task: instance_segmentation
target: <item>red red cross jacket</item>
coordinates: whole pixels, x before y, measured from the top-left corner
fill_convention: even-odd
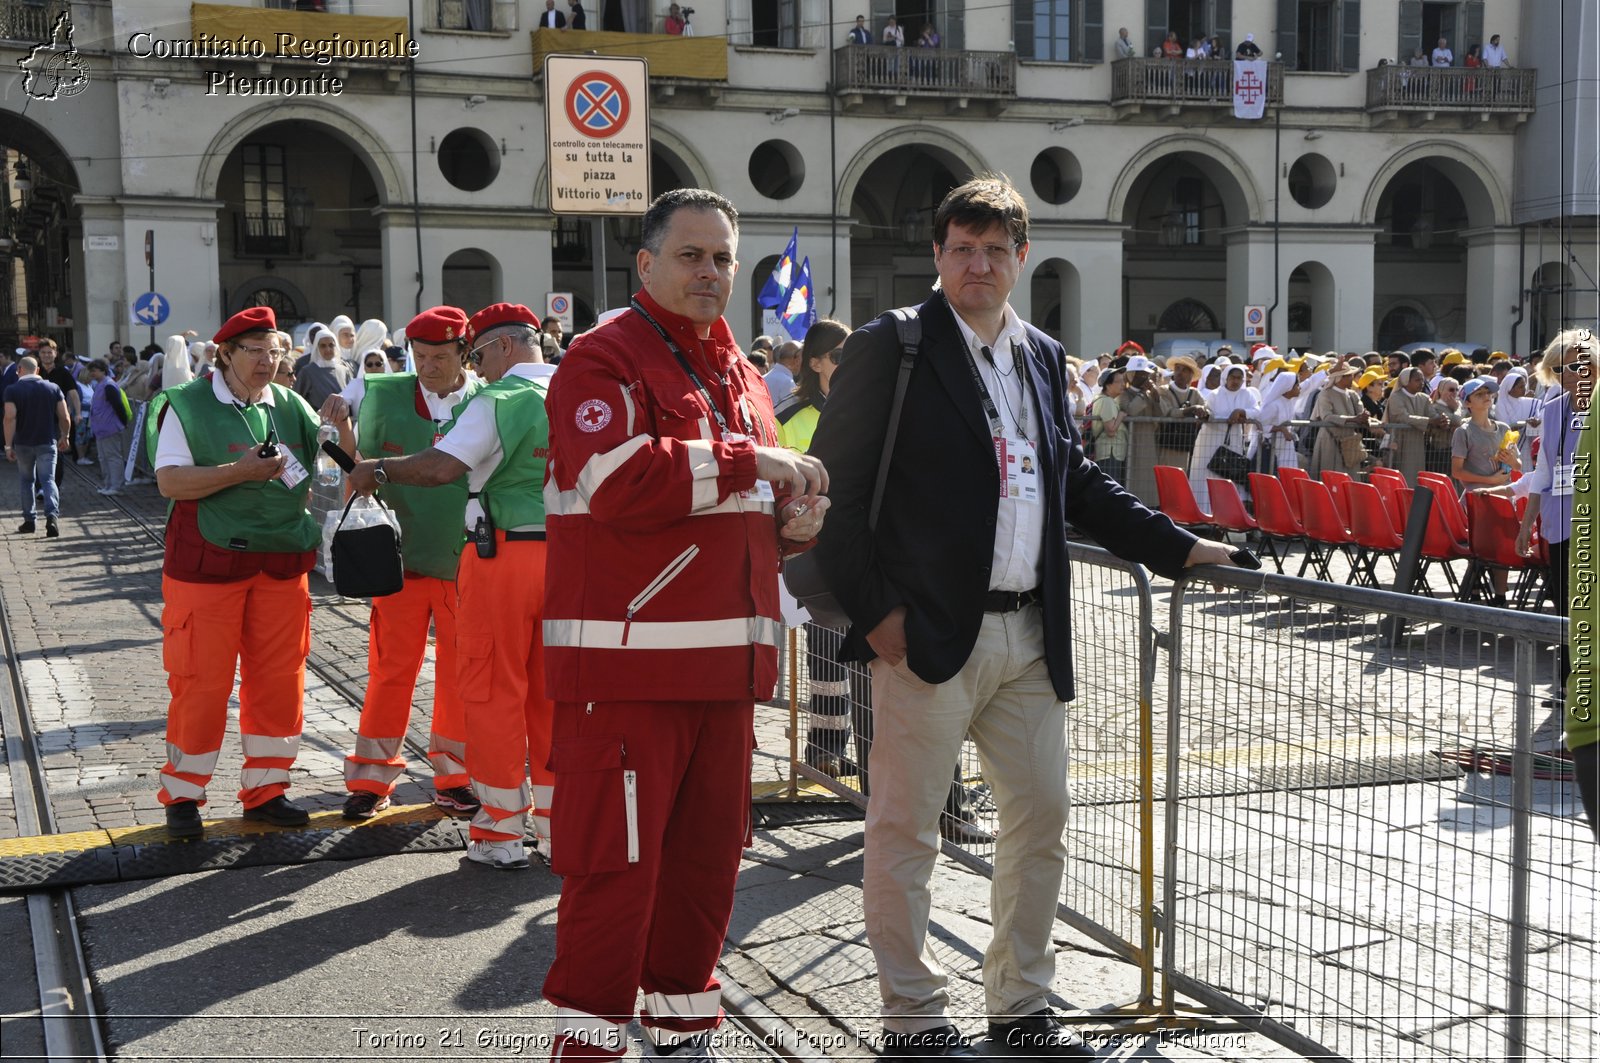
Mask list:
[[[664,310],[642,290],[636,298],[680,347],[728,423],[725,434],[693,381],[645,318],[631,310],[574,340],[552,381],[547,401],[552,455],[545,487],[548,545],[544,631],[548,696],[557,701],[765,700],[775,688],[779,631],[778,578],[780,548],[775,512],[784,499],[757,488],[755,445],[777,445],[772,403],[759,374],[740,354],[722,319],[702,342],[688,319]]]

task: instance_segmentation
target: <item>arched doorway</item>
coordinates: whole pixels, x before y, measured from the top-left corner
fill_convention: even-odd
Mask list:
[[[1230,310],[1227,297],[1228,250],[1223,237],[1224,230],[1249,223],[1245,192],[1231,173],[1212,156],[1185,150],[1171,153],[1147,165],[1132,182],[1123,201],[1121,220],[1124,226],[1123,271],[1124,305],[1123,336],[1147,347],[1164,337],[1222,338]]]
[[[1292,270],[1288,279],[1288,325],[1286,346],[1297,350],[1322,352],[1334,349],[1338,343],[1336,332],[1336,286],[1332,271],[1322,263],[1308,260]],[[1364,344],[1366,339],[1352,339],[1351,344]]]
[[[1059,341],[1063,340],[1063,322],[1075,322],[1081,318],[1081,283],[1078,269],[1065,259],[1052,258],[1040,262],[1034,270],[1030,282],[1031,314],[1037,327]]]
[[[251,131],[230,151],[217,176],[216,196],[224,205],[217,224],[219,276],[229,304],[238,304],[262,274],[283,278],[285,285],[309,294],[309,304],[298,307],[302,320],[329,320],[342,313],[357,322],[383,313],[383,266],[380,225],[372,210],[383,202],[370,163],[342,137],[318,121],[295,119],[267,124]]]
[[[13,114],[0,114],[0,239],[0,344],[13,349],[21,336],[50,337],[69,349],[79,349],[72,333],[87,323],[82,291],[84,263],[81,256],[82,234],[75,199],[81,188],[75,167],[56,141],[38,126]]]
[[[442,266],[442,299],[444,304],[463,308],[469,314],[501,300],[501,272],[498,262],[487,252],[474,248],[465,248],[454,252],[446,258]],[[543,307],[536,307],[536,313],[542,313]]]
[[[1449,160],[1422,158],[1405,164],[1384,185],[1377,201],[1375,220],[1379,232],[1374,252],[1374,312],[1386,315],[1375,322],[1378,335],[1393,336],[1405,331],[1396,327],[1405,319],[1413,332],[1422,319],[1431,323],[1432,335],[1415,337],[1405,343],[1428,340],[1479,341],[1484,338],[1467,336],[1468,302],[1468,231],[1493,225],[1492,211],[1480,203],[1486,198],[1482,188],[1464,187],[1459,182],[1475,183],[1477,179],[1464,166]],[[1389,321],[1388,314],[1404,302],[1417,312],[1415,317],[1403,314]]]
[[[871,163],[857,184],[851,202],[851,320],[863,324],[890,307],[924,303],[937,276],[932,255],[933,217],[938,205],[949,191],[971,176],[972,171],[960,158],[946,149],[923,144],[895,146]]]
[[[1529,293],[1530,297],[1529,350],[1540,350],[1563,328],[1579,323],[1574,302],[1574,280],[1572,270],[1563,263],[1548,262],[1541,265],[1532,276]]]

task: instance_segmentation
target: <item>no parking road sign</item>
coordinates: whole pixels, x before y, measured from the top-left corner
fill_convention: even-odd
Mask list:
[[[1243,338],[1245,342],[1266,341],[1266,307],[1262,305],[1246,305],[1244,319],[1244,333]]]
[[[650,200],[650,147],[647,64],[642,58],[606,58],[589,55],[548,55],[544,63],[551,211],[560,214],[607,215],[643,215]]]

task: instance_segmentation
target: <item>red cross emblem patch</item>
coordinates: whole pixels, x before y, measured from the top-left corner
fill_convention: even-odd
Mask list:
[[[585,432],[598,432],[607,426],[612,419],[613,413],[608,404],[600,400],[594,399],[583,402],[576,411],[576,422],[579,429]]]

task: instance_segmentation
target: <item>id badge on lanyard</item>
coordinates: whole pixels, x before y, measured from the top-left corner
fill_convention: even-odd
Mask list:
[[[1558,459],[1552,470],[1552,479],[1551,492],[1553,496],[1569,496],[1573,495],[1574,471],[1575,463],[1565,462]]]
[[[1038,458],[1035,445],[1031,440],[1004,435],[998,435],[993,438],[1000,472],[1000,497],[1027,504],[1037,504],[1040,498],[1039,485]]]

